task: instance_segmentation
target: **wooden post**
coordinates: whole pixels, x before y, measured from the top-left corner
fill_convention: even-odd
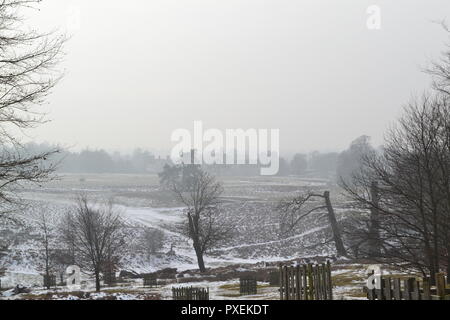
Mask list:
[[[298,291],[299,289],[298,296],[298,300],[303,300],[303,293],[304,289],[303,278],[303,268],[300,266],[298,266],[298,285],[299,283]]]
[[[314,292],[315,300],[320,300],[320,295],[319,278],[319,266],[317,265],[315,266],[313,266],[314,287]]]
[[[422,286],[423,288],[423,293],[422,300],[431,300],[430,283],[429,279],[424,277]]]
[[[291,267],[290,277],[291,293],[291,300],[295,300],[296,298],[296,288],[295,271],[295,267]]]
[[[381,278],[380,285],[380,289],[377,289],[375,290],[378,300],[385,300],[385,294],[384,296],[385,286],[385,282],[383,278]]]
[[[322,299],[324,300],[328,300],[327,295],[326,278],[327,267],[326,264],[322,264],[321,270],[322,269],[320,278],[321,282],[321,289]]]
[[[395,300],[401,300],[402,298],[401,289],[401,285],[400,280],[399,278],[395,278],[394,280],[393,278],[393,283],[394,287],[393,294]]]
[[[412,280],[412,292],[411,294],[412,300],[421,300],[420,293],[420,285],[419,283],[415,278],[413,282]]]
[[[323,264],[322,264],[318,266],[318,283],[319,299],[322,300],[326,300],[324,293],[323,278],[323,274],[325,269]]]
[[[309,300],[314,300],[314,289],[315,291],[314,284],[313,271],[312,264],[308,264],[308,282]]]
[[[301,300],[301,280],[300,267],[301,266],[297,265],[295,271],[296,289],[296,300]]]
[[[329,300],[333,300],[333,292],[331,272],[331,265],[330,261],[327,261],[327,270],[326,275],[327,273],[327,281],[328,297]]]
[[[381,280],[384,282],[384,296],[386,300],[392,300],[392,289],[391,278],[389,277]]]
[[[285,285],[284,283],[285,291],[285,300],[289,300],[289,279],[288,268],[286,265],[284,268],[284,274],[285,280],[284,278]]]
[[[368,300],[375,300],[374,294],[374,290],[369,290],[367,287],[367,294]]]
[[[280,294],[280,300],[283,300],[283,278],[284,280],[283,275],[283,268],[280,262],[279,267],[279,276],[280,278],[279,282],[280,280],[279,286],[280,290],[279,288]]]
[[[308,300],[309,290],[307,274],[307,269],[306,265],[304,265],[302,266],[303,284],[303,300]]]
[[[411,300],[412,296],[411,297],[412,285],[415,280],[415,278],[409,278],[405,280],[404,279],[404,283],[403,298],[406,300]]]
[[[445,298],[446,292],[445,276],[444,273],[436,273],[436,295],[442,300]]]
[[[320,270],[320,281],[321,299],[323,300],[327,300],[326,280],[326,275],[327,269],[326,264],[322,264]]]

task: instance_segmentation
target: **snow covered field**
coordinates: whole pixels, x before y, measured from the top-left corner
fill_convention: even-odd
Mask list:
[[[150,257],[134,254],[123,257],[122,266],[124,270],[140,273],[151,272],[166,268],[175,268],[179,271],[197,269],[196,258],[189,239],[180,230],[179,225],[184,219],[183,208],[168,193],[160,188],[157,177],[152,175],[67,175],[38,189],[27,189],[22,194],[23,200],[50,206],[57,216],[69,208],[78,194],[87,193],[93,198],[113,199],[118,209],[128,223],[136,228],[148,227],[162,231],[164,235],[164,245],[160,253]],[[256,264],[260,262],[273,262],[317,256],[332,256],[333,248],[328,245],[317,247],[311,246],[319,241],[326,229],[322,222],[312,219],[302,226],[294,236],[280,240],[278,235],[277,220],[274,205],[281,199],[292,196],[304,190],[334,188],[325,181],[273,177],[237,178],[225,177],[223,181],[225,190],[224,201],[225,217],[236,225],[234,235],[221,246],[206,255],[205,260],[207,267],[214,268],[239,264]],[[10,251],[0,258],[0,266],[6,270],[1,278],[3,287],[10,287],[19,284],[26,286],[40,286],[42,281],[40,265],[36,262],[38,253],[37,234],[32,230],[33,220],[25,213],[20,217],[28,222],[21,225],[9,225],[1,226],[2,230],[7,231],[14,240],[10,247]],[[210,287],[212,298],[222,299],[240,298],[236,293],[232,283],[207,282],[195,284]],[[262,296],[252,298],[278,298],[277,288],[266,285],[261,288]],[[170,285],[157,291],[157,295],[163,298],[171,296]],[[125,290],[141,290],[133,285]],[[176,254],[166,254],[172,248]],[[142,294],[140,298],[149,298]]]

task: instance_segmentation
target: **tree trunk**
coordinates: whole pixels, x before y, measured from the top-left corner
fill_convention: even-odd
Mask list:
[[[450,256],[448,256],[447,259],[447,284],[450,284]],[[448,252],[450,252],[449,250]]]
[[[188,224],[189,228],[190,236],[193,242],[193,246],[197,257],[197,260],[200,272],[202,273],[206,272],[206,270],[203,257],[203,252],[200,245],[199,236],[198,215],[194,216],[192,216],[189,212],[188,214]]]
[[[328,212],[328,217],[332,230],[337,253],[338,256],[347,256],[347,253],[345,247],[344,247],[341,235],[338,224],[336,219],[334,210],[331,203],[330,196],[330,191],[325,191],[324,196]]]
[[[51,286],[50,279],[50,271],[49,258],[48,247],[46,247],[45,252],[46,250],[45,265],[46,282],[46,286],[47,290],[50,290]]]
[[[380,257],[381,253],[380,237],[379,228],[380,230],[379,223],[379,199],[378,186],[377,182],[373,182],[371,186],[371,198],[372,206],[370,210],[370,216],[369,239],[369,257],[373,258]]]
[[[427,258],[426,265],[429,271],[430,283],[430,285],[435,285],[435,276],[437,271],[436,271],[435,267],[434,258],[435,258],[432,254],[432,250],[426,243],[425,248],[425,253]]]
[[[436,273],[438,272],[436,272],[434,264],[431,266],[430,267],[430,285],[434,286],[435,284],[436,286]]]
[[[100,281],[100,275],[99,271],[95,271],[95,279],[96,291],[99,292],[101,288]]]
[[[197,259],[198,264],[200,272],[202,273],[206,272],[205,264],[204,261],[203,257],[203,253],[198,244],[199,243],[194,243],[194,249],[196,253]]]
[[[47,290],[50,290],[51,289],[50,274],[48,268],[46,271],[46,286]]]

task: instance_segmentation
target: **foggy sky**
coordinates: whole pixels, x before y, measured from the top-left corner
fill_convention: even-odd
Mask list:
[[[149,1],[85,0],[45,0],[40,10],[29,23],[43,30],[59,26],[62,30],[75,26],[73,12],[80,11],[80,29],[67,30],[73,36],[66,47],[65,78],[53,91],[46,108],[52,121],[31,132],[32,139],[75,146],[127,151],[137,147],[169,151],[171,133],[178,128],[193,129],[194,120],[201,120],[206,128],[255,128],[280,129],[281,151],[343,150],[354,139],[363,134],[371,136],[375,145],[381,144],[384,131],[400,113],[402,107],[413,95],[422,93],[431,81],[420,70],[443,50],[447,35],[433,20],[450,19],[450,0],[345,1],[255,0],[153,0]],[[381,30],[367,30],[367,6],[376,4],[381,8]]]

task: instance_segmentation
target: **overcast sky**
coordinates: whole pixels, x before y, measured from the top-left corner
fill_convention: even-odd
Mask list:
[[[443,50],[447,35],[433,20],[450,19],[450,0],[389,0],[383,1],[347,0],[311,1],[289,0],[127,0],[45,0],[39,13],[29,22],[43,30],[54,27],[68,28],[73,37],[66,46],[65,77],[50,96],[47,108],[51,122],[32,132],[32,139],[72,145],[77,149],[85,147],[127,151],[137,147],[169,150],[171,132],[178,128],[193,129],[193,120],[203,120],[205,128],[280,128],[281,152],[345,149],[354,138],[364,134],[371,136],[375,145],[380,144],[385,130],[400,113],[402,106],[415,94],[419,94],[428,87],[429,79],[420,70]],[[381,10],[381,30],[368,30],[366,23],[369,16],[366,11],[370,5],[378,5]]]

